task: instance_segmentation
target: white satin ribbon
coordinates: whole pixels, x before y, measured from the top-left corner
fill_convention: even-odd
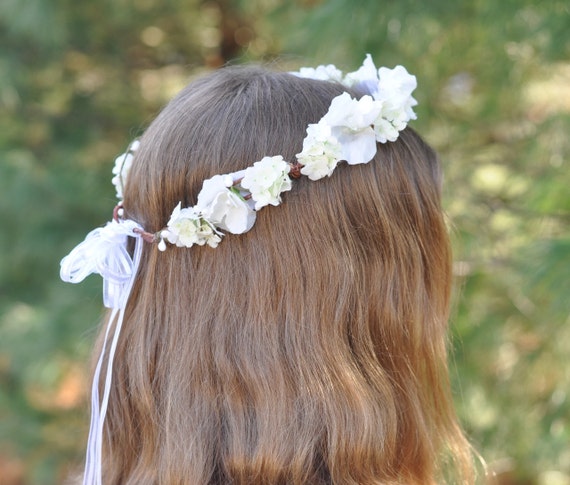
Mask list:
[[[61,262],[60,276],[64,282],[79,283],[91,274],[96,273],[103,277],[103,298],[105,306],[112,309],[108,323],[102,348],[95,371],[92,385],[91,408],[91,418],[83,485],[102,485],[102,453],[103,427],[108,404],[112,378],[113,362],[117,344],[123,321],[125,308],[138,270],[142,252],[143,240],[133,229],[143,230],[139,224],[131,220],[111,221],[104,227],[95,229],[88,234],[84,241],[71,251]],[[102,366],[112,328],[112,339],[107,362],[103,395],[102,399],[99,398],[99,385]],[[135,237],[135,246],[132,258],[127,249],[128,237]]]

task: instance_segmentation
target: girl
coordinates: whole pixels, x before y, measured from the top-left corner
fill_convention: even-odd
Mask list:
[[[104,274],[108,304],[115,308],[99,339],[86,483],[131,484],[397,484],[473,483],[470,451],[453,412],[446,359],[446,336],[451,280],[451,252],[440,202],[442,175],[434,152],[406,123],[413,115],[415,78],[401,68],[376,70],[369,56],[360,70],[344,76],[333,65],[284,74],[255,67],[224,68],[189,85],[167,105],[141,138],[135,152],[119,159],[115,181],[124,200],[114,222],[89,237],[97,249],[80,259],[76,250],[61,263],[64,279],[78,281],[91,271]],[[81,259],[82,269],[69,269]]]

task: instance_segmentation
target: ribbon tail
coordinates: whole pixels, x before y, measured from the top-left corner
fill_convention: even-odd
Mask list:
[[[125,308],[135,280],[142,253],[143,240],[138,236],[135,246],[132,272],[128,283],[121,295],[119,305],[112,310],[106,332],[103,346],[98,361],[92,385],[92,404],[90,428],[83,485],[102,485],[102,450],[104,423],[108,406],[112,380],[114,358],[124,318]],[[113,334],[108,356],[105,377],[105,381],[102,399],[99,399],[99,386],[102,368],[110,333],[113,326]]]
[[[112,312],[109,319],[102,347],[93,378],[91,394],[91,412],[90,427],[87,447],[87,451],[85,471],[83,481],[83,485],[92,485],[97,483],[96,472],[96,463],[97,431],[101,417],[100,412],[99,384],[101,371],[109,335],[111,329],[114,321],[119,310],[115,308]]]

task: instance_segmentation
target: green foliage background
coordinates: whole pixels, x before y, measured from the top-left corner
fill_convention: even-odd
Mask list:
[[[93,228],[108,220],[115,200],[109,177],[113,159],[148,123],[164,103],[193,76],[227,62],[270,61],[278,57],[284,69],[331,62],[345,69],[356,69],[368,51],[383,65],[403,64],[418,77],[418,120],[413,124],[439,152],[446,171],[445,203],[455,246],[457,294],[452,320],[452,365],[457,407],[467,432],[494,474],[486,481],[497,484],[570,485],[570,228],[570,6],[566,0],[389,1],[375,0],[209,0],[101,0],[81,3],[68,0],[4,0],[0,5],[0,425],[0,484],[56,484],[82,462],[87,425],[87,359],[101,311],[100,282],[95,277],[76,288],[58,280],[59,260]]]

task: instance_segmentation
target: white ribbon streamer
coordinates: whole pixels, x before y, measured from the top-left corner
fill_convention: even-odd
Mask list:
[[[138,269],[142,253],[143,239],[133,229],[143,230],[141,226],[132,220],[112,221],[102,228],[95,229],[88,234],[85,240],[76,247],[61,262],[60,276],[64,282],[78,283],[94,272],[103,276],[103,298],[105,306],[112,309],[109,319],[102,348],[95,371],[92,386],[90,427],[83,485],[102,485],[102,447],[104,422],[107,410],[112,379],[113,361],[124,317],[124,312]],[[105,382],[102,400],[99,396],[99,384],[103,362],[111,329],[113,333],[105,374]],[[127,249],[128,236],[136,238],[134,252],[132,258]]]

